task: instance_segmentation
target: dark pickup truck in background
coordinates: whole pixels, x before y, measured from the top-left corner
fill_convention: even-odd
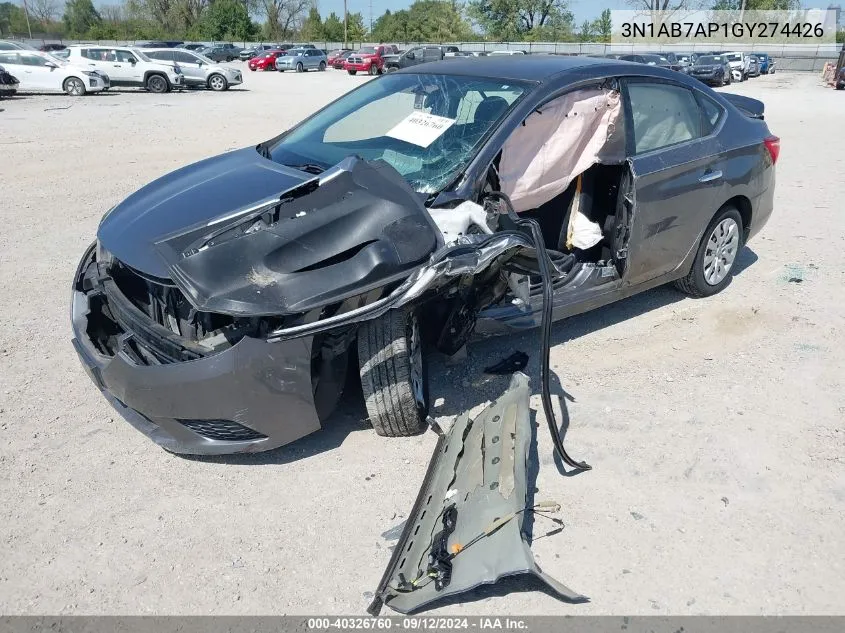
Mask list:
[[[427,62],[443,60],[445,54],[442,46],[418,46],[402,52],[398,54],[388,55],[384,56],[384,64],[386,72],[390,72],[404,68]]]

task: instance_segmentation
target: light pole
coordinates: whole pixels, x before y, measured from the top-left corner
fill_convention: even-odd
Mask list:
[[[26,0],[23,0],[23,6],[25,14],[27,26],[29,37],[29,39],[32,39],[32,35],[30,23],[28,13],[28,8],[26,2]]]
[[[348,17],[347,4],[347,0],[344,0],[344,44],[343,48],[345,49],[349,47],[347,45],[348,43]]]

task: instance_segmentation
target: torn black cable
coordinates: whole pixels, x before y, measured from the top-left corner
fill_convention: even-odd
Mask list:
[[[551,437],[556,450],[563,461],[571,467],[581,470],[592,470],[591,466],[584,461],[579,462],[570,457],[566,451],[561,438],[552,406],[549,381],[550,349],[550,338],[552,318],[553,298],[553,286],[549,266],[548,256],[540,227],[535,220],[528,218],[520,218],[515,211],[509,197],[502,192],[497,191],[488,193],[488,196],[500,199],[505,205],[508,218],[516,225],[530,230],[534,244],[543,287],[543,299],[541,323],[540,369],[542,402]]]

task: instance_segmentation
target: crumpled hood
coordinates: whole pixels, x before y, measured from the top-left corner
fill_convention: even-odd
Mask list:
[[[163,278],[169,277],[167,264],[157,251],[155,244],[171,234],[207,224],[212,220],[235,213],[271,197],[278,197],[285,191],[313,177],[313,175],[289,168],[262,157],[252,146],[204,160],[170,173],[144,186],[113,208],[102,220],[97,232],[97,237],[103,247],[124,263],[146,274]]]

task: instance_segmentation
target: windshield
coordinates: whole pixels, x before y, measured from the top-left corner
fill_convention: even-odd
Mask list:
[[[726,58],[730,61],[741,61],[742,57],[741,53],[729,53],[724,55],[725,59]]]
[[[360,54],[375,54],[377,50],[373,47],[363,47],[358,50],[359,55]]]
[[[279,163],[318,172],[336,164],[347,156],[356,155],[368,160],[383,160],[396,169],[416,191],[426,194],[435,193],[447,185],[471,160],[486,137],[526,91],[525,84],[475,77],[420,74],[392,74],[371,82],[341,98],[287,134],[268,149],[270,158]]]
[[[199,51],[190,51],[193,56],[202,62],[206,64],[214,64],[215,62],[203,54]]]
[[[712,56],[702,56],[697,59],[696,64],[699,65],[718,65],[723,63],[722,57]]]

